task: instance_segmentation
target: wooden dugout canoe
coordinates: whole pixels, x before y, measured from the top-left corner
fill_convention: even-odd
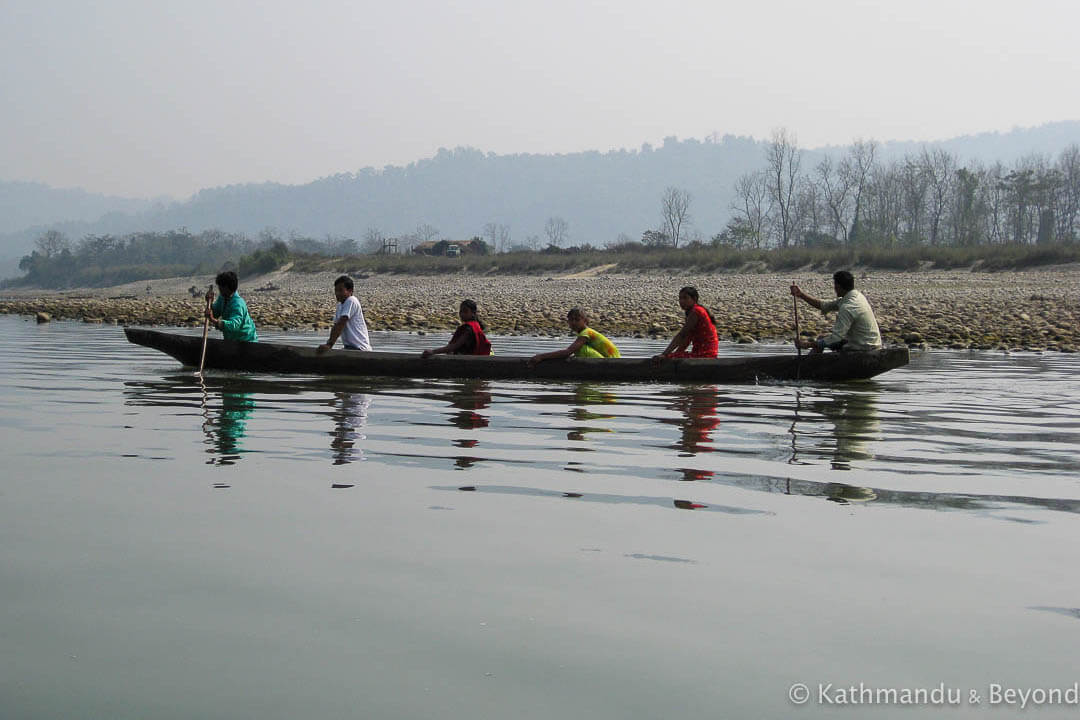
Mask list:
[[[249,343],[210,338],[207,342],[205,368],[241,371],[330,375],[454,378],[522,379],[635,382],[756,382],[760,380],[794,380],[839,381],[865,379],[907,364],[910,356],[906,347],[885,348],[880,351],[814,354],[752,354],[714,359],[672,359],[655,366],[650,358],[587,359],[548,360],[529,369],[524,356],[477,356],[443,355],[421,358],[418,353],[369,352],[336,350],[317,355],[314,347],[266,343]],[[202,348],[202,337],[125,327],[128,341],[164,352],[187,366],[198,367]]]

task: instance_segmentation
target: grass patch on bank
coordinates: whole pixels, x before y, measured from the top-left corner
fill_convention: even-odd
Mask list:
[[[1080,243],[1059,243],[1035,245],[927,246],[886,247],[864,246],[837,248],[736,249],[728,246],[694,245],[678,249],[649,247],[634,242],[603,250],[589,247],[452,257],[404,254],[384,255],[355,254],[342,257],[298,253],[277,241],[233,260],[227,257],[212,264],[205,260],[192,264],[166,263],[93,263],[68,253],[51,257],[34,257],[28,275],[0,282],[0,288],[37,286],[43,288],[102,287],[181,276],[211,274],[236,267],[243,283],[292,262],[293,272],[333,272],[354,274],[394,274],[431,276],[457,273],[515,275],[562,275],[604,266],[617,273],[654,272],[689,274],[745,272],[778,273],[805,270],[826,273],[845,268],[901,272],[930,268],[950,270],[967,269],[983,272],[1022,270],[1080,262]]]
[[[293,270],[303,272],[327,271],[432,275],[451,273],[541,275],[576,272],[603,265],[615,264],[614,272],[679,271],[697,272],[783,272],[806,268],[823,272],[853,267],[892,271],[909,271],[925,268],[988,271],[1013,270],[1080,262],[1080,244],[1050,244],[1046,245],[1005,245],[962,247],[903,247],[795,248],[760,250],[740,250],[728,247],[696,246],[680,249],[625,246],[606,250],[591,249],[554,252],[521,252],[453,257],[413,255],[355,255],[339,258],[307,255],[293,257]]]

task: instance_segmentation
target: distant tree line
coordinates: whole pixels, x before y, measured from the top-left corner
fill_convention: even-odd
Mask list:
[[[788,251],[809,250],[816,263],[828,251],[848,263],[872,256],[889,268],[913,267],[917,259],[932,256],[937,262],[970,263],[978,254],[929,253],[922,250],[972,249],[991,246],[1040,247],[1044,252],[994,254],[996,264],[1074,261],[1080,233],[1080,145],[1067,146],[1056,158],[1034,154],[1006,164],[963,163],[943,148],[926,149],[882,162],[875,141],[856,142],[839,155],[817,155],[817,163],[807,169],[794,135],[781,128],[767,145],[762,169],[737,177],[731,220],[708,243],[692,223],[692,196],[686,189],[668,186],[660,196],[658,225],[634,239],[622,232],[607,245],[612,259],[588,243],[572,244],[570,223],[562,216],[549,216],[542,232],[515,243],[508,225],[490,221],[466,245],[470,263],[482,255],[513,253],[523,259],[497,263],[502,268],[554,267],[555,260],[528,260],[526,255],[572,255],[625,264],[627,252],[650,251],[632,262],[643,267],[733,267],[739,259],[729,251],[744,251],[760,261],[762,250],[787,252],[785,263],[800,257]],[[42,233],[18,267],[26,276],[4,283],[56,288],[112,285],[152,278],[212,273],[234,268],[243,278],[265,273],[297,259],[310,268],[310,258],[352,258],[391,254],[410,255],[418,247],[431,255],[445,255],[451,243],[433,225],[423,223],[412,232],[389,238],[376,228],[367,228],[361,240],[329,234],[320,239],[266,228],[255,237],[212,229],[193,234],[185,229],[112,235],[91,233],[75,243],[56,229]],[[393,261],[392,268],[420,269],[436,265]],[[712,261],[701,253],[724,252]],[[440,272],[456,266],[439,264]]]
[[[778,129],[769,144],[764,168],[738,178],[732,219],[713,242],[738,248],[793,247],[902,246],[975,246],[993,244],[1075,243],[1080,231],[1080,146],[1070,145],[1054,160],[1035,154],[1006,166],[999,162],[987,165],[975,161],[962,166],[955,155],[941,149],[926,150],[884,163],[876,159],[877,145],[873,142],[855,142],[840,159],[828,155],[811,168],[802,168],[802,156],[793,134]]]
[[[35,249],[20,260],[18,268],[27,274],[13,283],[53,288],[118,284],[150,278],[214,272],[223,267],[236,267],[243,256],[257,249],[257,243],[239,234],[211,230],[194,234],[182,229],[166,232],[141,232],[123,236],[89,235],[74,243],[63,233],[53,230],[44,233],[35,241]]]

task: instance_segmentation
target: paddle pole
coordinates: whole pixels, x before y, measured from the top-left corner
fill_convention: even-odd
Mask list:
[[[201,379],[203,373],[207,345],[209,324],[210,320],[209,316],[204,317],[204,326],[202,342],[201,356],[198,373]],[[213,285],[208,288],[206,299],[206,309],[210,311],[211,305],[211,299],[213,295]]]
[[[793,305],[793,313],[795,333],[795,344],[797,351],[798,358],[796,368],[796,379],[801,381],[801,354],[800,337],[797,298],[795,295],[792,295]]]
[[[797,306],[797,299],[793,294],[793,311],[795,334],[795,345],[799,356],[801,359],[801,347],[799,343],[800,334],[799,327],[799,322]]]

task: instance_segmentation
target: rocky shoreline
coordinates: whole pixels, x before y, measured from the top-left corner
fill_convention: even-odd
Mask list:
[[[682,315],[676,301],[679,287],[693,284],[716,318],[722,339],[738,342],[785,342],[793,337],[792,300],[786,289],[792,279],[810,294],[827,300],[832,294],[830,275],[822,273],[694,275],[642,274],[641,275],[586,273],[556,277],[459,275],[429,277],[391,275],[355,276],[356,290],[371,328],[443,334],[455,327],[458,302],[467,297],[477,301],[482,319],[493,335],[566,335],[565,312],[574,305],[588,310],[592,326],[608,335],[670,337],[681,325]],[[1033,271],[988,273],[962,271],[856,272],[857,286],[867,295],[876,312],[886,343],[935,348],[1075,352],[1080,348],[1080,268],[1071,266]],[[202,300],[188,291],[204,292],[211,277],[188,277],[137,283],[109,288],[52,292],[37,290],[2,291],[0,313],[125,325],[202,326]],[[335,307],[331,286],[336,273],[294,273],[287,270],[241,282],[240,290],[258,327],[325,332]],[[825,333],[833,320],[800,302],[800,328],[805,336]]]

